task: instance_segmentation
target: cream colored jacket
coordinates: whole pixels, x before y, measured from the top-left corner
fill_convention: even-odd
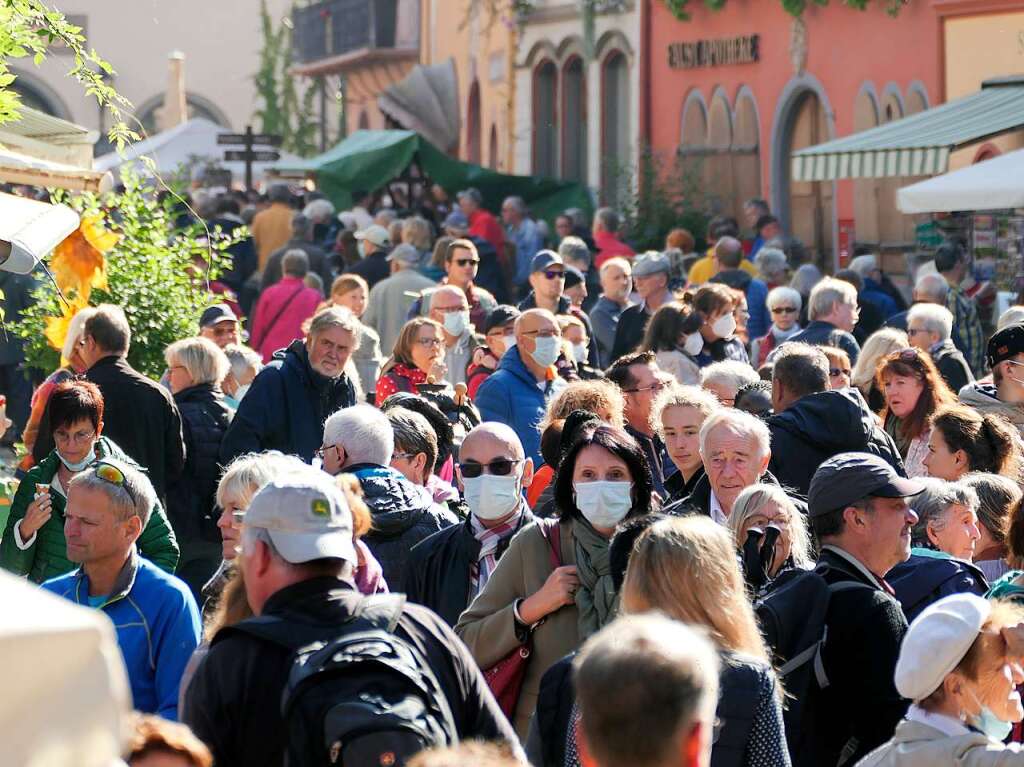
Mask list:
[[[980,733],[972,732],[957,736],[950,736],[929,725],[914,721],[902,720],[896,729],[893,738],[859,761],[855,767],[1008,767],[1012,765],[1024,765],[1024,755],[1019,744],[1005,745],[993,742]]]

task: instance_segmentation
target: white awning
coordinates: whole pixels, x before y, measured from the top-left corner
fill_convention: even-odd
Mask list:
[[[899,189],[897,195],[897,206],[904,214],[1024,208],[1024,150],[1018,150]]]

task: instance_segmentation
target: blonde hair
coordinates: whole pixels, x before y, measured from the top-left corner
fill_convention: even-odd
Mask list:
[[[664,428],[662,421],[662,417],[666,409],[676,407],[692,407],[701,413],[705,419],[722,407],[716,397],[708,391],[697,386],[672,383],[660,392],[651,409],[651,421],[659,435],[663,436]]]
[[[720,648],[753,656],[768,662],[769,656],[746,591],[733,543],[725,529],[707,516],[661,519],[639,537],[629,561],[621,593],[621,604],[626,613],[639,613],[657,610],[681,622],[705,627]]]
[[[248,453],[235,458],[226,468],[218,484],[216,495],[216,504],[223,509],[231,502],[243,509],[248,507],[252,499],[261,488],[274,479],[303,465],[298,458],[276,451],[268,451],[261,453]]]
[[[390,371],[397,363],[410,367],[414,367],[412,352],[413,344],[417,341],[420,330],[427,326],[434,328],[439,338],[443,338],[443,325],[430,318],[421,316],[408,320],[401,329],[394,345],[391,357],[384,365],[381,371],[381,376]]]
[[[624,413],[625,401],[620,389],[607,380],[573,381],[568,386],[549,402],[546,412],[537,428],[542,434],[552,422],[566,419],[574,410],[584,410],[600,416],[604,412],[610,414],[609,424],[620,429],[624,428]]]
[[[812,563],[810,538],[805,519],[796,507],[792,500],[780,486],[767,484],[755,484],[744,489],[737,497],[728,518],[728,526],[732,533],[738,550],[746,541],[742,538],[743,526],[747,520],[762,509],[767,503],[772,502],[785,512],[790,533],[791,546],[790,555],[795,565],[799,567],[809,567]]]
[[[874,380],[878,363],[892,352],[907,348],[910,344],[906,333],[896,328],[882,328],[871,335],[865,342],[859,354],[858,359],[852,371],[851,380],[853,384],[866,397],[870,391]]]
[[[403,221],[401,232],[401,242],[409,244],[422,253],[431,251],[432,243],[432,231],[429,223],[423,218],[418,216],[414,216]]]
[[[186,369],[194,384],[220,384],[230,371],[231,365],[226,355],[214,342],[207,338],[197,336],[176,341],[165,349],[165,359],[168,366],[173,366],[176,362]]]

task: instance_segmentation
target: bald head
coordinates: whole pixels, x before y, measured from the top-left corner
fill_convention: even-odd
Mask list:
[[[715,247],[715,254],[719,263],[723,268],[732,269],[738,268],[742,259],[742,243],[737,239],[731,236],[727,236],[719,239]]]
[[[514,330],[517,337],[527,332],[534,333],[539,330],[543,330],[553,328],[557,330],[559,326],[553,313],[544,309],[531,309],[522,313],[516,321],[514,326]]]
[[[455,310],[468,309],[468,302],[462,289],[449,285],[438,287],[431,295],[430,306],[430,312],[438,311],[442,313]]]
[[[490,443],[492,447],[505,449],[508,457],[521,459],[525,457],[524,449],[517,433],[509,426],[503,423],[495,422],[484,422],[472,429],[465,437],[460,452],[460,458],[475,452],[478,442],[482,445]]]

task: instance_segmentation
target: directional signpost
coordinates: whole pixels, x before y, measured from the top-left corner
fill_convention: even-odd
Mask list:
[[[217,139],[218,145],[236,146],[241,145],[245,149],[235,150],[226,150],[224,156],[225,161],[240,161],[245,163],[245,186],[247,190],[253,189],[252,178],[252,162],[272,162],[280,159],[280,152],[272,150],[256,150],[254,146],[264,146],[279,147],[282,142],[282,136],[274,134],[259,134],[253,133],[251,126],[247,126],[245,133],[235,134],[218,134]]]

